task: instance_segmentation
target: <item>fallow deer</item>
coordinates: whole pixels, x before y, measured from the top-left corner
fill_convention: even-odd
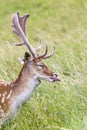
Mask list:
[[[54,53],[55,48],[53,51],[50,55],[46,55],[48,50],[48,46],[46,43],[46,48],[45,52],[41,55],[37,54],[37,52],[41,47],[41,45],[37,48],[36,49],[32,47],[27,38],[26,33],[25,27],[27,18],[29,17],[29,15],[25,15],[22,17],[20,17],[19,13],[15,13],[12,17],[12,22],[13,32],[22,39],[22,43],[15,44],[18,46],[25,45],[26,45],[29,51],[29,53],[27,52],[25,52],[25,55],[23,60],[24,62],[24,64],[17,79],[13,82],[9,83],[4,81],[0,81],[0,125],[2,125],[4,121],[8,119],[11,116],[15,116],[16,113],[21,105],[27,101],[28,101],[31,96],[33,92],[36,88],[41,82],[41,80],[46,80],[51,82],[60,81],[60,80],[57,76],[57,74],[51,71],[42,61],[44,59],[50,58]]]

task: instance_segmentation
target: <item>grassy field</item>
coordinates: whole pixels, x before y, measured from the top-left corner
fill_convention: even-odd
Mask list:
[[[56,50],[56,54],[51,59],[44,61],[49,67],[59,74],[61,78],[61,82],[54,83],[52,84],[45,81],[44,80],[34,93],[29,102],[22,106],[17,115],[10,125],[8,124],[5,125],[5,130],[87,130],[87,0],[31,0],[24,0],[24,2],[20,0],[17,1],[13,0],[0,0],[0,59],[0,78],[5,80],[10,81],[14,80],[17,76],[20,70],[21,66],[18,61],[18,57],[22,57],[27,47],[21,48],[23,47],[15,47],[13,43],[18,40],[13,34],[11,30],[11,17],[13,13],[19,11],[21,15],[28,13],[31,15],[27,23],[27,33],[29,37],[30,41],[35,48],[38,44],[39,39],[43,39],[43,45],[48,40],[49,48],[49,53],[55,44]]]

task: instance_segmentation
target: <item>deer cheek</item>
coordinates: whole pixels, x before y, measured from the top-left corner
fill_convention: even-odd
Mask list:
[[[44,73],[48,76],[52,76],[53,75],[52,71],[51,71],[48,69],[44,69]]]

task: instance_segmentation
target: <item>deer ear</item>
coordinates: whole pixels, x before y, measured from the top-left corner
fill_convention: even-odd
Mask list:
[[[24,64],[24,59],[19,57],[18,58],[19,62],[22,64]]]
[[[28,62],[31,56],[28,52],[25,52],[24,58],[20,58],[20,56],[18,59],[21,64],[24,64],[27,60]]]
[[[25,52],[24,59],[23,60],[24,62],[28,61],[31,57],[31,55],[27,52]]]

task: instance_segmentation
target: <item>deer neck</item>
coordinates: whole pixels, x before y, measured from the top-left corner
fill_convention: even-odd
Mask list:
[[[35,77],[30,77],[32,76],[28,74],[28,76],[25,70],[24,71],[24,67],[23,67],[18,77],[13,84],[14,84],[12,97],[11,100],[12,107],[11,105],[11,110],[13,110],[13,113],[17,113],[16,112],[21,105],[27,101],[28,101],[36,87],[40,84],[40,81]]]

